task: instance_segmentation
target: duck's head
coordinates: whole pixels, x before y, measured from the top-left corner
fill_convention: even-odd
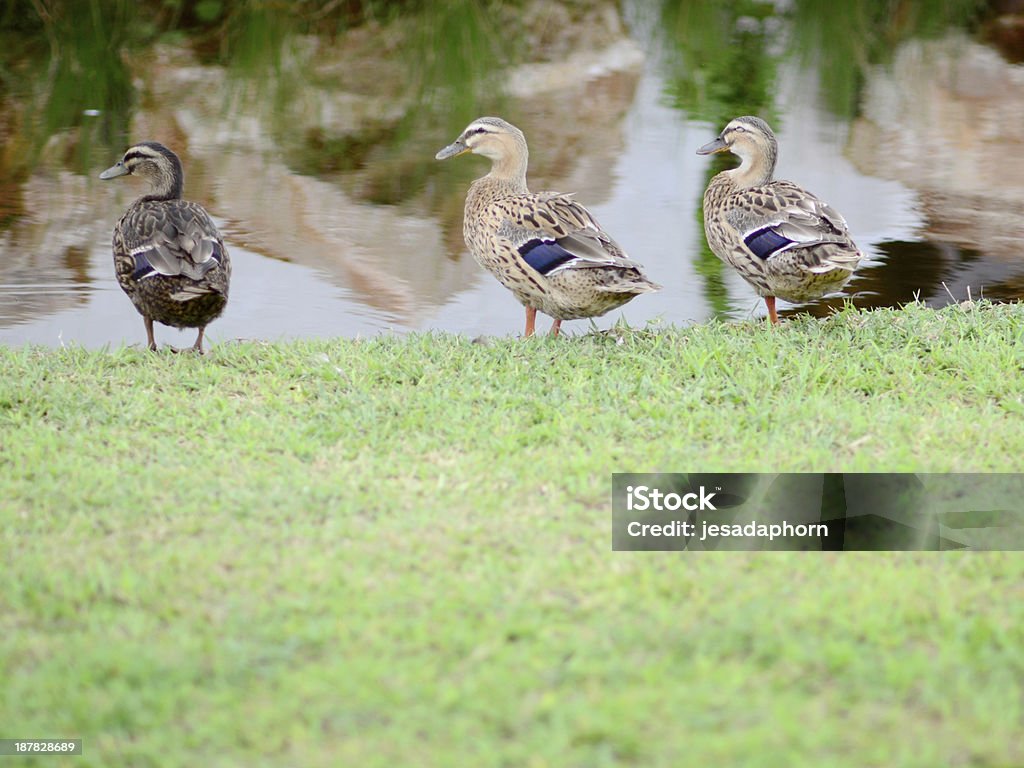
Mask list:
[[[770,178],[774,168],[777,156],[777,143],[774,133],[765,121],[755,116],[744,116],[735,118],[729,122],[716,139],[696,149],[698,154],[707,155],[729,151],[738,156],[742,161],[740,167],[736,170],[738,175],[743,175],[755,167],[760,168]]]
[[[181,198],[183,184],[183,172],[180,160],[175,153],[160,143],[147,141],[136,144],[128,148],[120,161],[100,174],[99,178],[106,180],[126,175],[134,175],[146,179],[154,189],[152,197],[163,199]]]
[[[496,117],[481,117],[469,124],[455,141],[438,152],[435,157],[440,161],[469,152],[489,158],[496,167],[505,165],[525,168],[528,153],[525,137],[521,130],[504,120]]]

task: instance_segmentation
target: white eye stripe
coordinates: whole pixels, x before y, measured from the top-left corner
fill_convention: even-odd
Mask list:
[[[148,153],[143,153],[136,151],[132,151],[123,158],[123,163],[127,165],[148,161],[155,161],[156,159],[154,156]]]

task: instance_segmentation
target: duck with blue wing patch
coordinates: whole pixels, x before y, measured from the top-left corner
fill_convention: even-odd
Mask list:
[[[792,182],[773,179],[777,155],[777,141],[769,126],[761,118],[746,116],[733,119],[715,140],[697,149],[699,155],[730,151],[741,158],[741,166],[716,174],[705,192],[703,206],[705,233],[711,250],[740,274],[765,301],[771,323],[777,323],[776,297],[792,302],[807,302],[844,287],[863,256],[853,241],[843,217],[830,206]]]
[[[118,163],[101,174],[100,179],[110,179],[126,175],[140,176],[150,183],[152,191],[136,200],[116,224],[113,236],[115,271],[120,285],[144,319],[149,349],[156,350],[153,321],[169,326],[199,328],[193,349],[201,354],[205,326],[222,313],[227,303],[231,268],[229,255],[216,226],[202,206],[182,199],[183,173],[179,158],[169,149],[157,142],[142,142],[129,148]]]
[[[454,142],[436,154],[439,160],[470,152],[489,158],[493,164],[489,173],[472,184],[465,203],[463,231],[466,243],[477,262],[495,276],[526,308],[525,336],[533,335],[537,311],[553,317],[552,335],[558,335],[562,320],[596,317],[623,305],[639,294],[656,291],[661,287],[648,279],[639,263],[628,258],[618,244],[604,232],[589,212],[569,195],[550,192],[530,193],[526,181],[528,150],[524,135],[518,128],[497,117],[482,117],[470,124]]]

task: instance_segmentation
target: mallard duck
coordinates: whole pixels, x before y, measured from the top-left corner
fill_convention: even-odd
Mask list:
[[[805,302],[841,288],[850,278],[862,257],[861,252],[851,238],[845,220],[838,212],[806,190],[792,182],[773,179],[777,156],[777,141],[768,124],[758,117],[745,116],[732,119],[716,139],[698,149],[700,155],[730,151],[742,159],[739,167],[714,175],[704,195],[703,210],[706,239],[712,251],[741,275],[765,301],[771,323],[778,323],[775,301],[777,297],[792,302]]]
[[[141,142],[127,149],[120,161],[99,175],[104,180],[126,175],[140,176],[150,183],[152,191],[134,202],[116,224],[113,234],[113,251],[116,276],[120,285],[144,319],[149,349],[156,350],[153,321],[180,328],[199,328],[193,349],[201,354],[205,327],[222,313],[227,303],[231,267],[228,253],[216,226],[202,206],[182,199],[184,177],[180,160],[170,149],[156,142]]]
[[[523,132],[501,118],[483,117],[472,122],[453,143],[438,152],[435,159],[444,160],[470,151],[492,160],[490,172],[470,185],[464,209],[464,238],[475,260],[509,289],[526,310],[525,336],[534,335],[537,311],[554,318],[551,334],[557,337],[562,321],[600,316],[642,294],[658,290],[660,286],[647,279],[640,264],[629,259],[615,241],[603,231],[591,214],[569,195],[552,192],[530,193],[527,184],[528,148]]]

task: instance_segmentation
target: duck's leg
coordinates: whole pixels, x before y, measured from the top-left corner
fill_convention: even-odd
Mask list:
[[[559,334],[562,321],[561,319],[555,319],[551,329],[551,337],[557,337]]]
[[[526,311],[526,324],[523,338],[533,336],[535,332],[535,325],[537,309],[526,305],[525,309]]]
[[[144,323],[147,334],[148,348],[152,351],[156,351],[157,347],[154,334],[153,321],[150,317],[144,317]]]
[[[779,320],[776,309],[776,300],[774,296],[766,296],[764,298],[768,311],[770,323],[774,325],[779,323]]]
[[[205,326],[200,326],[198,332],[197,338],[195,343],[192,348],[196,352],[201,355],[204,354],[202,346],[203,338],[204,336]]]

